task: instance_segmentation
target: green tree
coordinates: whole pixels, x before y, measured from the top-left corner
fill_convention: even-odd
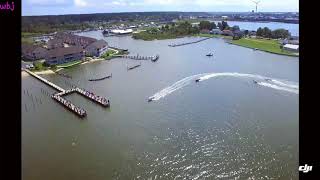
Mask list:
[[[217,25],[220,30],[223,30],[223,27],[221,22],[218,22],[218,25]]]
[[[227,22],[226,21],[222,21],[222,30],[229,29],[229,26]]]
[[[256,32],[256,36],[263,36],[263,29],[260,27],[259,27]]]
[[[239,26],[236,25],[231,28],[232,30],[233,31],[240,30]]]
[[[208,21],[201,21],[199,25],[200,30],[206,29],[211,30],[213,28],[213,24]]]

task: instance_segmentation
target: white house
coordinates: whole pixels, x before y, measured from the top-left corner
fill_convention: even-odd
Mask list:
[[[295,52],[299,52],[299,45],[291,44],[285,44],[283,47],[284,50]]]
[[[221,30],[217,28],[218,29],[212,29],[210,32],[210,34],[222,34],[222,31]]]

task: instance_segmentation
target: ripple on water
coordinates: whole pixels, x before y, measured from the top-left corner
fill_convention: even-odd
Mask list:
[[[178,131],[176,130],[171,130],[167,137],[157,137],[153,139],[153,144],[159,145],[160,149],[157,151],[144,152],[141,159],[141,164],[143,164],[138,172],[141,172],[136,176],[140,179],[187,179],[219,179],[228,178],[237,179],[241,178],[252,179],[262,179],[268,177],[267,179],[278,178],[281,176],[281,169],[279,167],[279,160],[278,155],[271,151],[269,147],[261,143],[257,143],[255,137],[249,137],[241,136],[239,132],[233,131],[225,131],[225,129],[213,128],[201,131],[189,128],[191,129]],[[263,142],[260,138],[258,142]]]

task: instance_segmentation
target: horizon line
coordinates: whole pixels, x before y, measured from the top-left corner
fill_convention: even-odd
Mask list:
[[[250,11],[125,11],[121,12],[104,12],[90,13],[72,14],[51,14],[33,15],[20,15],[23,17],[41,16],[59,16],[76,15],[81,15],[106,14],[112,14],[129,13],[146,13],[150,12],[157,13],[168,12],[185,13],[253,13]],[[262,11],[258,12],[253,12],[256,13],[299,13],[299,11],[265,11]]]

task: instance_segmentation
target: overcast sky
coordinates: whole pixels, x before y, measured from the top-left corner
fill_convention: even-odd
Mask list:
[[[126,12],[158,11],[193,11],[216,12],[247,12],[255,9],[255,4],[250,0],[22,0],[22,16],[33,15],[49,15],[72,14],[97,13]],[[258,11],[265,12],[299,12],[299,0],[261,0],[258,6]]]

